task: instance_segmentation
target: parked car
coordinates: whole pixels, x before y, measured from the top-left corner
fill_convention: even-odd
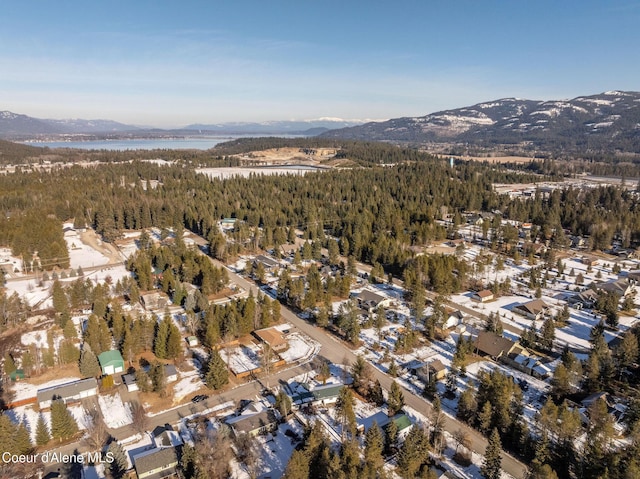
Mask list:
[[[207,399],[207,396],[203,394],[199,394],[201,395],[197,395],[192,398],[192,402],[196,403],[199,402],[203,401]]]

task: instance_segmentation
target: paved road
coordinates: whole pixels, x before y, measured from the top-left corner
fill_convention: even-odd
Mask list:
[[[301,331],[322,345],[320,354],[332,362],[337,364],[346,363],[352,364],[357,357],[347,345],[325,331],[301,319],[292,311],[283,305],[280,312],[285,321],[295,326]],[[483,454],[487,444],[486,439],[478,432],[465,424],[451,417],[447,417],[445,423],[445,430],[451,434],[460,429],[467,431],[472,440],[472,451]],[[527,467],[512,456],[503,452],[502,459],[502,466],[503,470],[518,479],[525,478]],[[423,398],[402,387],[406,404],[428,417],[432,410],[431,404]],[[229,276],[232,281],[249,291],[250,289],[257,296],[259,290],[255,285],[228,269]],[[383,388],[389,391],[393,379],[376,368],[372,368],[374,373],[374,377],[379,380]],[[217,266],[225,266],[220,262],[213,260]]]

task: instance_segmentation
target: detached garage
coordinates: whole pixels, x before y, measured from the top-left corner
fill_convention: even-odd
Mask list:
[[[118,350],[112,350],[101,353],[98,357],[99,361],[103,375],[112,375],[112,374],[124,372],[124,361],[121,354]]]

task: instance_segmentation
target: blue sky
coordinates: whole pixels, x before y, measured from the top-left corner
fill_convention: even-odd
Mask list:
[[[504,1],[406,0],[242,1],[132,1],[8,0],[0,12],[0,109],[43,118],[106,118],[133,124],[172,127],[198,122],[256,121],[337,117],[349,119],[381,119],[417,115],[512,96],[534,99],[570,98],[615,89],[640,91],[640,1]]]

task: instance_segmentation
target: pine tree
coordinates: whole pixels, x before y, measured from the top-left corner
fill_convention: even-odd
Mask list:
[[[166,345],[166,353],[168,359],[175,359],[179,358],[182,354],[182,338],[178,329],[176,325],[171,321],[169,328],[169,332]]]
[[[217,350],[213,350],[209,359],[206,376],[205,377],[205,382],[209,388],[216,390],[221,388],[229,382],[229,375],[227,367]]]
[[[166,315],[163,320],[158,323],[155,336],[153,347],[153,351],[156,356],[161,359],[165,359],[168,357],[167,346],[170,330],[170,320]]]
[[[54,400],[51,405],[51,434],[54,439],[66,439],[71,437],[78,432],[78,426],[74,418],[62,400]]]
[[[36,428],[36,434],[35,438],[36,440],[36,445],[41,446],[46,445],[51,439],[50,433],[43,416],[39,413]]]
[[[109,445],[107,449],[107,454],[113,457],[113,461],[108,466],[112,476],[116,479],[123,477],[128,465],[125,451],[122,447],[118,442],[114,440]]]
[[[294,450],[290,458],[284,473],[283,479],[307,479],[311,477],[309,472],[310,468],[309,459],[305,451],[299,450]]]
[[[150,392],[152,389],[152,385],[151,380],[148,374],[142,369],[138,369],[135,373],[136,384],[141,392]]]
[[[348,432],[349,437],[353,437],[356,429],[356,417],[354,411],[354,399],[351,391],[352,390],[345,386],[341,388],[336,405],[336,412],[341,424],[341,438],[343,442],[346,436],[344,432]]]
[[[151,381],[152,389],[153,392],[163,393],[166,385],[166,379],[165,368],[163,364],[156,360],[152,365],[149,373],[149,377]]]
[[[384,466],[384,460],[382,455],[384,447],[384,442],[382,433],[375,420],[365,434],[364,465],[363,470],[365,479],[375,479]]]
[[[500,437],[497,428],[494,428],[490,436],[487,448],[486,449],[483,464],[480,471],[485,479],[500,479],[501,475],[501,453],[502,447]]]
[[[10,353],[6,352],[4,356],[4,373],[8,375],[9,375],[17,370],[14,360]]]
[[[549,351],[553,349],[553,343],[555,339],[555,322],[553,318],[549,317],[544,321],[541,332],[541,336],[540,345],[545,349]]]
[[[30,434],[25,423],[21,422],[17,428],[15,439],[16,448],[19,454],[28,454],[32,451],[33,447],[31,440]]]
[[[385,454],[388,456],[392,455],[397,450],[398,436],[398,427],[395,421],[391,420],[385,428]]]
[[[15,441],[17,431],[17,427],[12,421],[6,414],[0,414],[0,442],[3,452],[8,452],[11,454],[18,454],[18,452]]]
[[[388,415],[392,417],[404,407],[404,395],[401,389],[395,381],[392,381],[388,399],[387,401],[388,405]]]
[[[369,397],[370,401],[378,407],[384,405],[384,399],[382,387],[378,379],[376,379],[371,389]]]
[[[80,373],[85,377],[98,377],[101,373],[101,368],[97,356],[93,352],[89,344],[85,342],[80,358],[79,365]]]
[[[417,477],[417,473],[421,466],[428,457],[429,450],[429,446],[427,438],[422,428],[415,426],[410,430],[397,455],[397,464],[403,478],[410,479]]]
[[[72,339],[77,338],[77,331],[73,321],[70,320],[66,322],[66,323],[63,330],[63,334],[66,339]]]

